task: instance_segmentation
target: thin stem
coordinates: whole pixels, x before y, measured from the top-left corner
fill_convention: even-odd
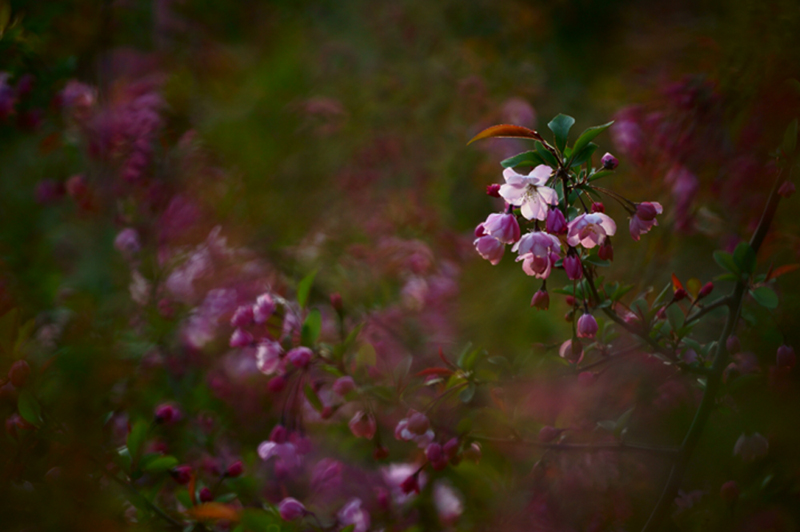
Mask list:
[[[183,524],[167,514],[138,491],[133,485],[126,481],[121,479],[114,474],[111,474],[98,464],[101,472],[109,478],[128,490],[139,498],[144,501],[145,505],[154,513],[167,522],[171,527],[182,530],[185,526]]]
[[[685,320],[685,324],[688,324],[699,319],[706,314],[720,307],[729,305],[731,301],[730,295],[720,298],[709,304],[703,307],[698,309],[694,314],[690,316]]]

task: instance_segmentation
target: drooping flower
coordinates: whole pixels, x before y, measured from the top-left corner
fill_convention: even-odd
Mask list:
[[[278,342],[266,340],[262,340],[259,344],[256,353],[257,368],[266,375],[271,375],[275,373],[282,373],[285,366],[285,359],[282,358],[283,349]]]
[[[603,244],[607,236],[611,236],[615,234],[616,230],[616,225],[613,219],[603,213],[598,212],[580,215],[568,224],[568,232],[567,241],[569,245],[575,247],[579,244],[588,249]]]
[[[294,498],[286,497],[279,504],[278,508],[281,518],[286,521],[291,521],[303,517],[306,512],[304,505]]]
[[[549,307],[549,301],[550,301],[548,292],[543,289],[539,289],[534,295],[531,301],[531,307],[541,310],[547,310]]]
[[[637,205],[636,211],[630,220],[629,229],[632,238],[637,241],[640,239],[640,235],[647,233],[653,226],[658,225],[656,218],[657,215],[663,212],[662,206],[657,202],[644,202]]]
[[[528,175],[519,174],[511,168],[505,169],[503,173],[506,183],[500,187],[499,194],[510,204],[520,207],[522,216],[529,220],[536,219],[542,221],[546,220],[549,205],[556,205],[559,199],[555,190],[545,185],[552,173],[552,169],[547,165],[536,166]]]
[[[361,508],[362,502],[360,498],[352,498],[337,514],[340,524],[346,526],[354,525],[354,532],[365,532],[369,529],[370,523],[370,516],[368,512]]]
[[[371,440],[375,435],[377,428],[376,420],[372,415],[359,410],[350,421],[348,425],[353,435],[357,437],[362,437]]]
[[[746,462],[750,462],[767,455],[769,446],[767,439],[757,432],[749,436],[742,434],[737,441],[734,447],[733,455],[738,455]]]
[[[516,218],[513,214],[506,214],[494,213],[489,215],[483,225],[485,233],[495,238],[499,241],[505,244],[512,244],[520,239],[520,228]]]
[[[352,377],[348,376],[344,376],[339,378],[334,382],[333,386],[333,390],[337,395],[344,396],[356,389],[356,385]]]
[[[585,338],[594,338],[598,329],[598,325],[596,319],[591,314],[585,313],[578,319],[576,332],[578,337]]]
[[[567,275],[569,280],[580,280],[582,277],[582,265],[580,257],[576,255],[567,255],[563,261],[563,266]]]
[[[497,265],[502,258],[505,248],[504,244],[492,236],[482,236],[474,241],[475,248],[482,257],[493,265]]]
[[[523,271],[528,275],[538,278],[545,279],[550,275],[553,264],[553,254],[557,254],[560,250],[561,243],[558,238],[546,232],[539,231],[525,234],[511,249],[519,253],[517,261],[523,261]]]

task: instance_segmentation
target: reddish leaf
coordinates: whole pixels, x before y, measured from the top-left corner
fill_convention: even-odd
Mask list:
[[[446,358],[443,352],[442,348],[439,348],[439,352],[438,353],[441,360],[449,367],[455,370],[456,366]]]
[[[191,501],[194,506],[197,506],[196,493],[195,495],[196,487],[196,476],[193,471],[191,474],[190,480],[188,484],[188,489]]]
[[[186,510],[186,514],[190,517],[196,520],[221,520],[238,521],[240,516],[239,510],[231,505],[214,502],[208,502]]]
[[[776,278],[781,275],[788,273],[800,268],[800,264],[796,263],[781,266],[770,271],[766,278],[766,282]]]
[[[490,138],[525,138],[537,140],[544,142],[544,140],[538,132],[524,127],[506,124],[500,124],[485,129],[472,138],[468,143],[468,145],[475,141]]]
[[[672,278],[673,291],[676,291],[680,289],[684,289],[684,288],[681,282],[673,272],[671,279]]]
[[[433,367],[435,368],[428,368],[421,371],[416,374],[416,376],[441,375],[448,376],[454,373],[451,369],[443,368]]]

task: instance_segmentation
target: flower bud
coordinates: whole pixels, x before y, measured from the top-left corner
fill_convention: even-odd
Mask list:
[[[447,458],[451,460],[455,458],[458,454],[459,442],[458,438],[452,438],[443,446],[443,450]]]
[[[784,198],[788,198],[792,196],[795,191],[795,186],[792,182],[788,181],[784,181],[778,189],[777,193]]]
[[[548,443],[556,439],[560,435],[562,431],[552,426],[543,426],[540,430],[538,434],[538,438],[540,442]]]
[[[332,388],[335,393],[340,396],[345,396],[356,389],[355,383],[352,377],[348,376],[344,376],[337,379],[333,384]]]
[[[281,518],[286,521],[291,521],[302,517],[306,514],[306,510],[302,503],[295,499],[290,497],[286,497],[280,502],[278,508]]]
[[[336,292],[331,294],[329,299],[332,307],[340,314],[343,310],[342,297],[340,293]]]
[[[241,461],[237,460],[229,465],[225,472],[225,476],[231,478],[235,478],[241,476],[243,472],[243,465]]]
[[[498,184],[491,184],[486,186],[486,194],[492,197],[499,198],[500,198],[500,194],[499,191],[502,185]]]
[[[548,292],[543,289],[539,289],[533,296],[531,303],[531,307],[541,310],[547,310],[549,307],[549,303],[550,301]]]
[[[723,501],[729,504],[731,504],[738,500],[740,494],[740,490],[737,483],[734,481],[728,481],[722,485],[720,491],[720,495]]]
[[[654,220],[659,213],[658,209],[653,203],[649,202],[642,202],[637,205],[636,212],[636,216],[641,220],[646,221],[650,221]]]
[[[373,416],[362,411],[358,411],[351,420],[348,425],[352,433],[356,437],[362,437],[371,440],[375,435],[377,428],[376,422]]]
[[[563,266],[567,275],[569,280],[580,280],[583,274],[581,261],[579,257],[574,255],[567,255],[563,261]]]
[[[15,388],[21,388],[26,384],[31,372],[30,367],[25,360],[16,360],[11,366],[8,373],[8,377]]]
[[[417,435],[421,435],[425,434],[430,427],[430,422],[428,418],[423,414],[419,412],[413,412],[408,418],[408,422],[407,427],[410,432]]]
[[[563,342],[559,350],[559,355],[563,358],[574,364],[579,363],[583,357],[583,350],[581,342],[576,339]]]
[[[154,409],[154,418],[156,423],[171,424],[179,420],[181,416],[180,410],[171,404],[161,404]]]
[[[191,479],[192,473],[192,468],[188,465],[179,465],[174,468],[169,472],[175,482],[181,485],[187,485]]]
[[[601,202],[593,202],[591,206],[591,211],[594,213],[605,213],[605,208],[603,203]]]
[[[289,432],[284,425],[278,423],[272,430],[269,437],[269,441],[279,444],[287,442],[289,437]]]
[[[574,296],[569,295],[565,297],[565,301],[567,305],[571,307],[575,305],[576,300]]]
[[[726,342],[726,348],[730,354],[735,354],[740,352],[741,348],[740,343],[738,337],[734,335],[730,335]]]
[[[784,344],[778,348],[776,357],[777,365],[779,369],[791,370],[794,366],[796,362],[796,356],[793,347]]]
[[[420,488],[418,480],[418,474],[414,472],[414,474],[406,478],[400,485],[401,490],[405,494],[410,494],[412,491],[416,493],[420,493]]]
[[[313,351],[307,347],[298,347],[289,351],[286,356],[289,361],[296,367],[302,369],[307,368],[313,356]]]
[[[426,449],[426,457],[430,463],[431,467],[435,470],[441,470],[445,468],[447,464],[447,458],[445,455],[441,445],[437,443],[431,443]]]
[[[674,302],[680,301],[686,298],[688,295],[685,289],[682,288],[678,288],[678,289],[674,291],[673,300]]]
[[[700,299],[706,297],[713,291],[714,287],[714,286],[713,282],[708,282],[699,290],[698,294],[697,299]]]
[[[568,225],[564,216],[564,215],[559,208],[553,208],[548,211],[545,227],[547,232],[554,235],[566,232]]]
[[[591,314],[585,313],[578,319],[577,326],[577,336],[581,338],[594,338],[598,330],[598,325],[596,319]]]
[[[383,460],[389,457],[389,449],[383,446],[377,446],[373,452],[373,458],[376,460]]]
[[[234,330],[229,342],[230,347],[246,347],[252,345],[254,338],[250,333],[240,328]]]
[[[273,393],[277,393],[282,392],[286,385],[286,379],[281,374],[270,379],[267,383],[267,389]]]
[[[610,239],[606,238],[603,244],[599,248],[598,253],[599,259],[604,260],[613,261],[613,248]]]
[[[204,503],[209,502],[213,500],[213,496],[211,491],[208,487],[204,487],[200,490],[199,494],[199,498],[200,502]]]
[[[609,153],[607,153],[601,158],[601,162],[604,169],[609,170],[613,170],[617,168],[619,163],[616,157]]]

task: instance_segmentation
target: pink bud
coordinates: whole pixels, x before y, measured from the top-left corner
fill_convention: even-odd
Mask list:
[[[777,365],[779,369],[791,370],[794,366],[796,362],[796,356],[793,347],[784,344],[778,348],[776,357]]]
[[[434,470],[441,470],[445,468],[447,464],[447,458],[445,455],[441,445],[437,443],[431,443],[426,449],[426,457]]]
[[[15,388],[21,388],[26,384],[31,372],[29,364],[24,360],[16,360],[11,366],[8,372],[8,377]]]
[[[204,487],[200,490],[199,495],[199,500],[204,503],[209,502],[213,500],[213,496],[211,491],[208,487]]]
[[[734,335],[730,335],[726,342],[726,348],[730,354],[735,354],[741,351],[740,343],[738,337]]]
[[[349,393],[355,390],[356,386],[354,381],[352,377],[348,376],[344,376],[337,379],[334,383],[332,387],[335,393],[341,396],[345,396]]]
[[[560,234],[566,232],[568,226],[565,217],[559,208],[553,208],[548,211],[546,222],[546,232],[553,234]]]
[[[330,295],[330,301],[331,305],[338,313],[342,313],[343,308],[342,295],[337,292]]]
[[[795,191],[795,186],[792,182],[788,181],[784,181],[779,188],[777,192],[780,196],[784,198],[788,198],[792,196]]]
[[[253,323],[254,316],[253,311],[252,305],[245,305],[238,307],[231,319],[231,326],[238,328],[247,326]]]
[[[574,296],[569,295],[565,297],[565,301],[567,305],[572,307],[573,306],[575,305],[576,300]]]
[[[654,220],[659,213],[659,209],[651,202],[638,203],[636,211],[636,216],[640,219],[644,221],[650,221]]]
[[[546,290],[540,289],[533,296],[531,303],[531,307],[541,310],[547,310],[549,307],[549,303],[550,301],[548,292]]]
[[[728,481],[722,485],[720,491],[720,495],[723,501],[730,504],[738,500],[740,494],[740,490],[737,483],[734,481]]]
[[[191,479],[192,473],[192,468],[188,465],[179,465],[174,468],[169,472],[175,482],[181,485],[187,485]]]
[[[580,280],[583,274],[581,261],[579,257],[574,255],[567,255],[563,261],[563,266],[567,275],[568,279],[573,280]]]
[[[376,422],[373,416],[362,411],[358,411],[351,420],[348,425],[352,433],[356,437],[362,437],[371,440],[375,435],[377,428]]]
[[[267,388],[270,392],[275,393],[279,393],[285,388],[286,384],[286,380],[281,374],[270,379],[267,384]]]
[[[163,404],[155,407],[154,415],[156,423],[170,424],[179,420],[181,416],[180,411],[174,406],[170,404]]]
[[[302,503],[295,499],[290,497],[286,497],[280,502],[278,508],[281,518],[286,521],[291,521],[302,517],[306,514],[306,510]]]
[[[307,347],[298,347],[291,350],[286,354],[287,358],[295,367],[303,369],[308,366],[313,356],[313,351]]]
[[[492,197],[499,198],[500,196],[499,190],[500,190],[501,185],[497,184],[491,184],[486,186],[486,194]]]
[[[598,330],[598,325],[596,319],[591,314],[585,313],[578,319],[577,326],[577,336],[581,338],[594,338]]]
[[[235,478],[241,476],[243,472],[243,465],[241,461],[236,461],[231,463],[226,470],[225,475],[230,478]]]
[[[229,342],[230,347],[246,347],[252,345],[254,339],[252,335],[248,332],[240,328],[234,330]]]
[[[553,426],[543,426],[540,430],[538,436],[539,441],[547,443],[552,441],[560,435],[561,431]]]
[[[414,434],[419,435],[425,434],[430,427],[430,422],[428,418],[423,414],[419,412],[414,412],[408,416],[408,422],[407,427],[410,432]]]
[[[269,437],[269,441],[279,444],[287,442],[289,437],[289,432],[284,425],[278,424],[272,430]]]
[[[601,245],[598,251],[598,255],[601,260],[613,261],[613,248],[609,238],[606,238],[605,242]]]
[[[451,460],[457,456],[459,447],[459,442],[458,438],[452,438],[443,446],[443,450],[447,458]]]
[[[373,458],[376,460],[383,460],[389,457],[389,451],[386,447],[382,446],[377,446],[373,452]]]
[[[416,493],[420,493],[420,488],[418,480],[418,475],[415,473],[407,478],[401,483],[400,487],[404,494],[410,494],[412,491]]]
[[[697,298],[699,299],[703,298],[707,296],[712,292],[714,288],[714,284],[712,282],[708,282],[699,290]]]
[[[591,211],[594,213],[605,213],[605,208],[603,203],[601,202],[593,202],[591,206]]]
[[[615,170],[618,166],[618,161],[616,157],[609,153],[606,153],[601,159],[601,163],[604,169],[611,170]]]

